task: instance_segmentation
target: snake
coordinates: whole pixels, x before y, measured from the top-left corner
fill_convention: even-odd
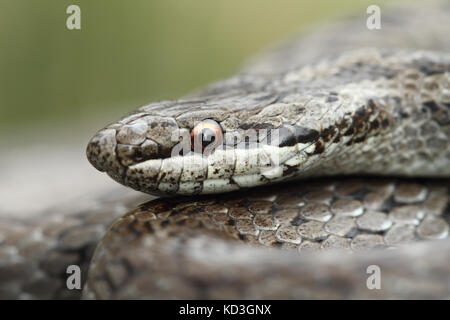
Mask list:
[[[450,7],[447,2],[383,8],[381,30],[369,30],[361,16],[346,19],[292,38],[256,56],[231,77],[214,83],[183,98],[150,103],[98,131],[89,142],[86,151],[89,163],[116,181],[131,188],[129,192],[111,192],[94,194],[88,205],[75,204],[70,208],[54,208],[33,219],[23,220],[0,217],[0,298],[18,299],[335,299],[450,298],[450,202],[450,44],[448,40]],[[66,285],[68,265],[81,266],[83,290],[69,290]],[[376,271],[381,282],[371,282]],[[157,195],[150,202],[145,194]]]

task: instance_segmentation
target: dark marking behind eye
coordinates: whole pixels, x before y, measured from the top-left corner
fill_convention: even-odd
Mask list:
[[[305,143],[312,142],[318,139],[320,133],[316,130],[303,127],[299,126],[294,126],[295,130],[295,134],[297,142],[301,143]]]
[[[279,129],[279,147],[292,146],[294,146],[296,143],[296,138],[293,131],[286,127],[282,127],[280,128]]]
[[[279,128],[279,147],[293,146],[297,143],[306,143],[313,142],[317,140],[319,136],[319,132],[315,130],[295,125],[294,126],[288,125],[284,125]]]

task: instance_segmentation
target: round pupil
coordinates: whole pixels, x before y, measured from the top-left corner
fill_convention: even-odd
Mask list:
[[[215,141],[215,135],[214,131],[208,128],[204,129],[203,129],[201,133],[201,142],[203,147],[205,147]]]

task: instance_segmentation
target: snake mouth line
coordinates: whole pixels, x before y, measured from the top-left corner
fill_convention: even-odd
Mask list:
[[[139,190],[145,190],[150,193],[157,191],[165,193],[190,194],[227,192],[269,183],[281,180],[294,173],[288,165],[282,164],[289,160],[294,161],[294,157],[298,163],[306,164],[308,160],[305,150],[312,145],[299,144],[295,146],[280,148],[266,145],[251,149],[229,149],[223,150],[217,149],[211,154],[207,156],[193,153],[183,156],[177,156],[165,159],[153,159],[127,167],[125,177],[125,184]]]

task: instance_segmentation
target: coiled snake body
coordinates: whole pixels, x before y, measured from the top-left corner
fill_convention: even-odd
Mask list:
[[[447,239],[449,231],[450,119],[450,58],[447,38],[449,6],[442,6],[394,11],[385,17],[382,31],[368,31],[360,20],[345,22],[333,28],[333,35],[342,34],[337,41],[328,29],[290,43],[255,60],[234,77],[214,84],[182,100],[152,103],[99,131],[89,143],[87,153],[90,163],[120,183],[148,193],[190,195],[186,197],[163,198],[143,204],[115,221],[100,241],[89,267],[89,276],[84,294],[88,298],[450,298],[450,243]],[[39,220],[41,238],[18,246],[13,236],[6,237],[0,252],[7,262],[0,266],[9,273],[0,293],[35,298],[46,288],[48,297],[71,297],[59,278],[68,264],[87,264],[94,244],[104,231],[104,226],[125,211],[111,209],[120,204],[131,209],[134,196],[115,195],[101,197],[99,209],[73,214],[43,229]],[[367,284],[368,271],[373,265],[381,269],[382,289],[370,290]],[[30,279],[17,285],[17,265]],[[17,222],[17,233],[30,232]],[[34,261],[34,269],[23,265],[22,261]],[[419,15],[421,30],[413,30]],[[444,22],[439,29],[434,28],[438,20]],[[40,275],[31,275],[38,266]],[[210,145],[218,148],[207,152]]]

